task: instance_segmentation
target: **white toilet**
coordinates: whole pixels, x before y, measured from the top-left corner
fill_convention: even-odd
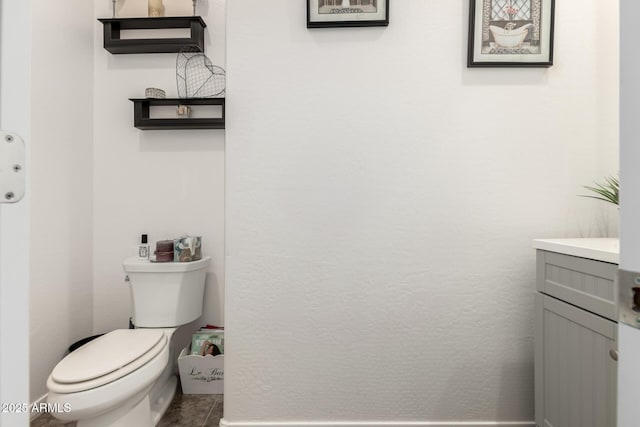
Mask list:
[[[175,393],[177,381],[174,371],[177,351],[170,345],[172,336],[179,326],[192,322],[201,316],[206,272],[211,258],[205,257],[200,261],[157,263],[130,258],[123,263],[130,282],[133,302],[133,321],[137,329],[115,330],[88,343],[68,355],[54,368],[47,381],[48,393],[47,402],[59,408],[69,408],[69,412],[60,412],[51,414],[63,421],[78,421],[77,427],[154,427],[165,412]]]

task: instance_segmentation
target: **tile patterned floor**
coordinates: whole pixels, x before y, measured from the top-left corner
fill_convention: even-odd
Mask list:
[[[223,413],[223,395],[184,395],[180,393],[176,395],[167,411],[156,427],[190,427],[194,426],[207,427],[218,427]]]
[[[184,395],[179,388],[174,398],[167,411],[156,427],[218,427],[223,413],[223,395]],[[65,424],[57,420],[48,414],[44,414],[31,422],[30,427],[75,427],[76,423],[69,423]]]

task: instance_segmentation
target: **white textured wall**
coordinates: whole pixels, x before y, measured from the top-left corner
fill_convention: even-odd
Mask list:
[[[113,55],[102,48],[102,25],[95,18],[111,17],[111,1],[96,0],[94,23],[94,131],[93,135],[94,151],[93,169],[94,189],[94,271],[94,332],[99,333],[126,326],[132,309],[129,286],[123,282],[122,260],[134,254],[141,233],[147,233],[152,241],[176,237],[184,233],[202,235],[204,253],[214,258],[207,278],[203,323],[223,323],[224,249],[224,130],[141,131],[133,127],[133,104],[128,98],[143,97],[146,86],[163,88],[169,97],[177,97],[175,74],[176,54],[137,54]],[[225,66],[225,36],[224,0],[198,1],[198,13],[207,24],[205,35],[205,52],[214,64]],[[167,16],[192,15],[192,2],[183,0],[164,0]],[[146,2],[118,2],[118,12],[121,17],[146,16]]]
[[[93,151],[92,147],[93,73],[93,3],[64,0],[53,2],[35,2],[32,6],[32,42],[31,46],[32,62],[32,139],[28,142],[31,146],[31,179],[30,272],[31,280],[30,317],[31,321],[30,394],[31,402],[46,394],[46,379],[72,342],[92,334],[93,309],[92,268],[92,208],[93,188],[92,171]]]
[[[602,204],[577,197],[583,185],[617,171],[617,6],[595,0],[557,1],[555,65],[549,69],[466,69],[467,2],[392,1],[389,28],[305,29],[305,2],[236,0],[227,4],[228,121],[227,126],[227,225],[225,424],[242,425],[265,422],[442,422],[533,422],[533,302],[535,266],[532,238],[598,235],[607,230],[599,224]]]

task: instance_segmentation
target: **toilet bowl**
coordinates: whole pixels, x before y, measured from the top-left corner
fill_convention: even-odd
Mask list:
[[[69,412],[56,412],[51,415],[65,422],[78,421],[77,427],[153,427],[159,421],[172,399],[177,385],[175,370],[176,349],[170,344],[177,327],[197,319],[201,315],[205,273],[210,260],[207,256],[199,261],[159,266],[137,260],[126,260],[124,267],[129,276],[132,289],[135,325],[137,311],[143,313],[142,318],[145,328],[116,330],[108,333],[86,344],[68,355],[55,366],[47,381],[48,393],[47,402],[57,408],[68,408]],[[158,298],[158,288],[153,288],[152,283],[157,283],[166,295]],[[148,305],[154,305],[153,310],[149,311]],[[181,299],[172,299],[176,295],[180,295]]]
[[[65,358],[54,369],[46,382],[49,390],[48,401],[61,409],[65,404],[71,411],[67,413],[57,413],[56,417],[64,421],[80,420],[78,426],[116,425],[105,421],[120,419],[121,425],[149,425],[147,413],[147,421],[138,419],[141,411],[134,412],[135,419],[122,417],[140,403],[149,393],[152,386],[164,370],[169,359],[169,347],[167,337],[163,330],[144,329],[113,331],[80,348]]]

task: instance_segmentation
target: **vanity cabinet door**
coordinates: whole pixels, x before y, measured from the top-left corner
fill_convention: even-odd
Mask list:
[[[617,330],[616,323],[548,296],[538,293],[536,297],[536,339],[535,348],[536,422],[539,427],[614,427],[616,423]]]
[[[617,310],[615,281],[618,266],[614,264],[557,253],[537,250],[537,290],[541,292],[567,302],[614,321],[617,321]]]

